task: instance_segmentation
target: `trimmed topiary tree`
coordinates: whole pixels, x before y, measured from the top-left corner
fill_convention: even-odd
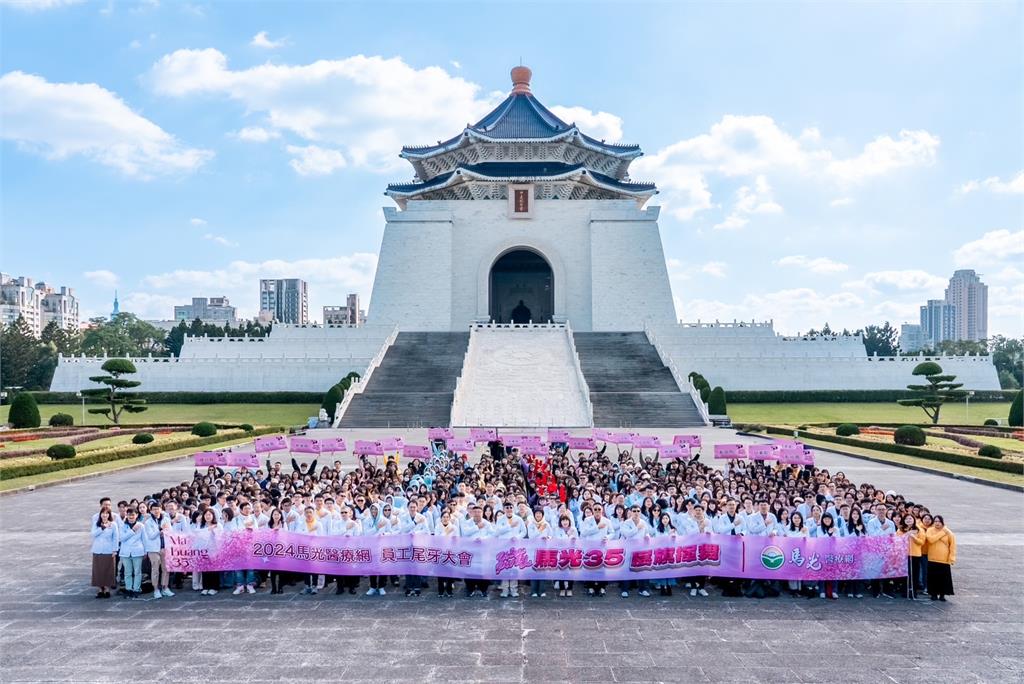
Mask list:
[[[894,433],[894,443],[909,446],[923,446],[926,442],[926,435],[923,429],[915,425],[905,425],[896,429]]]
[[[152,434],[148,433],[138,433],[133,436],[132,443],[135,444],[147,444],[153,442],[155,438]]]
[[[53,460],[56,460],[72,458],[76,455],[76,450],[74,446],[69,444],[53,444],[46,451],[47,456]]]
[[[142,385],[140,381],[127,379],[121,376],[135,374],[137,370],[133,363],[127,359],[108,359],[101,367],[108,375],[89,377],[90,381],[107,386],[103,388],[87,389],[81,390],[81,395],[102,400],[110,406],[106,408],[89,409],[89,413],[93,414],[104,415],[117,426],[120,417],[123,412],[134,413],[140,413],[147,410],[146,401],[138,397],[137,393],[122,391]]]
[[[928,384],[924,385],[911,384],[906,388],[916,394],[916,398],[897,400],[899,404],[905,406],[916,406],[922,408],[934,424],[938,424],[941,406],[948,401],[963,399],[967,396],[967,392],[959,389],[964,383],[954,383],[956,376],[943,374],[942,368],[937,363],[929,361],[918,364],[912,371],[913,376],[923,376]]]
[[[341,381],[330,388],[325,394],[321,406],[322,409],[326,411],[330,421],[334,421],[337,404],[341,402],[344,396],[345,390],[342,386]]]
[[[851,436],[861,434],[858,425],[846,423],[848,424],[841,424],[837,426],[835,432],[837,436]]]
[[[52,427],[65,427],[74,425],[74,419],[70,414],[62,413],[56,413],[50,417],[48,424]]]
[[[40,427],[41,423],[41,418],[35,398],[29,392],[21,392],[15,396],[11,404],[8,420],[15,429]]]
[[[978,455],[980,456],[998,459],[1002,459],[1002,452],[1000,448],[994,445],[986,444],[979,448]]]
[[[983,424],[985,426],[998,426],[998,422],[996,419],[992,419],[990,418],[991,419],[986,419]]]
[[[1009,411],[1008,422],[1010,426],[1017,427],[1024,426],[1024,390],[1017,393],[1012,402]]]
[[[250,424],[246,423],[244,423],[239,426],[243,431],[248,432],[253,432],[254,430],[254,426]]]
[[[727,411],[726,396],[723,388],[717,385],[710,393],[708,401],[708,413],[711,415],[727,415]]]
[[[202,437],[209,437],[217,434],[217,426],[211,422],[204,421],[195,424],[191,431],[191,434]]]

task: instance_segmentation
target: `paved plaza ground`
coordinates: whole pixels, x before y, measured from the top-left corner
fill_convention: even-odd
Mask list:
[[[181,460],[0,498],[0,682],[51,681],[86,682],[160,681],[195,682],[320,681],[683,682],[1024,682],[1024,555],[1023,494],[819,452],[818,464],[900,492],[942,514],[957,536],[959,551],[954,576],[957,594],[947,603],[865,599],[833,602],[784,598],[766,600],[676,597],[585,598],[507,599],[408,599],[397,592],[384,597],[285,594],[202,597],[188,590],[164,600],[97,600],[88,584],[90,568],[88,522],[102,494],[118,499],[138,496],[192,476],[190,461]],[[716,431],[717,441],[735,441],[730,432]]]

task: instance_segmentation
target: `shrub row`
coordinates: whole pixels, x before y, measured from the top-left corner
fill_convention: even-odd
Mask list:
[[[81,434],[72,434],[65,443],[74,446],[78,446],[90,442],[122,435],[134,435],[147,432],[152,428],[130,428],[120,430],[113,434],[102,431],[96,430]],[[6,450],[0,453],[0,459],[5,460],[42,454],[47,450],[43,447],[29,448],[24,449]],[[178,427],[162,428],[166,431],[177,432],[189,431],[190,427]],[[45,436],[49,438],[50,434]]]
[[[798,435],[802,438],[870,449],[884,452],[916,457],[962,465],[1001,471],[1020,475],[1024,474],[1024,464],[1005,461],[997,461],[976,456],[955,454],[931,450],[919,447],[907,446],[891,443],[866,441],[852,438],[811,433],[803,431],[798,431]],[[791,435],[792,431],[777,427],[769,426],[766,431],[772,434]]]
[[[915,398],[914,393],[906,390],[828,390],[792,391],[785,390],[757,391],[729,390],[729,403],[883,403],[894,402],[900,399]],[[1018,390],[991,390],[989,391],[975,391],[975,395],[971,398],[972,404],[976,402],[1007,402],[1013,400]]]
[[[243,436],[236,434],[220,434],[211,437],[190,439],[171,444],[160,442],[141,447],[119,447],[107,450],[100,450],[94,453],[70,459],[57,460],[46,463],[30,464],[0,468],[0,481],[64,470],[161,453],[165,451],[172,451],[202,447],[236,439]],[[281,432],[285,429],[281,427],[265,427],[250,432],[247,436],[256,436]]]
[[[211,404],[234,403],[259,404],[320,404],[323,394],[312,392],[143,392],[136,393],[140,399],[144,399],[149,404]],[[71,404],[78,404],[82,401],[72,392],[31,392],[38,404],[56,405]]]

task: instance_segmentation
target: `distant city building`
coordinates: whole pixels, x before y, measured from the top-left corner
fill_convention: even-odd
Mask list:
[[[323,306],[323,325],[343,325],[360,326],[365,323],[365,311],[359,308],[359,295],[354,293],[347,295],[346,306]]]
[[[197,319],[204,323],[217,325],[222,327],[228,325],[233,327],[237,325],[236,307],[231,306],[227,297],[193,298],[191,304],[174,307],[174,321],[185,321],[189,323]]]
[[[298,324],[308,324],[308,287],[306,281],[299,279],[260,279],[260,306],[259,321],[264,322],[276,322]]]
[[[53,288],[42,282],[35,283],[31,278],[23,277],[13,278],[7,274],[0,272],[0,321],[5,325],[13,322],[22,317],[34,335],[38,337],[43,329],[52,321],[62,328],[76,330],[79,326],[79,305],[73,289],[68,287]]]
[[[920,340],[923,348],[935,350],[940,342],[954,339],[955,307],[947,304],[945,300],[928,300],[927,305],[920,307],[920,321],[921,335]]]
[[[977,341],[987,339],[988,334],[987,327],[987,288],[973,269],[955,270],[945,291],[945,301],[947,305],[954,307],[954,318],[952,339]]]
[[[43,329],[51,322],[55,322],[61,329],[77,330],[79,326],[79,304],[72,288],[62,286],[58,288],[51,288],[40,282],[36,287],[44,292],[41,304],[41,325]]]
[[[922,327],[920,324],[903,323],[901,327],[899,346],[902,353],[913,353],[919,351],[925,347],[923,340]]]

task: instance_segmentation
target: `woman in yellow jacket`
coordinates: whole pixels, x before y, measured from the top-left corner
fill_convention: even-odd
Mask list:
[[[925,542],[925,531],[918,529],[918,524],[912,513],[906,513],[901,519],[897,532],[898,536],[908,536],[908,576],[905,581],[905,588],[904,595],[909,599],[916,599],[922,591],[918,579],[921,573],[922,553],[922,548]]]
[[[928,587],[930,596],[932,600],[946,601],[946,595],[954,595],[954,591],[951,576],[951,566],[956,562],[956,546],[954,534],[944,524],[943,516],[935,515],[932,526],[926,530],[925,536],[928,543]]]

